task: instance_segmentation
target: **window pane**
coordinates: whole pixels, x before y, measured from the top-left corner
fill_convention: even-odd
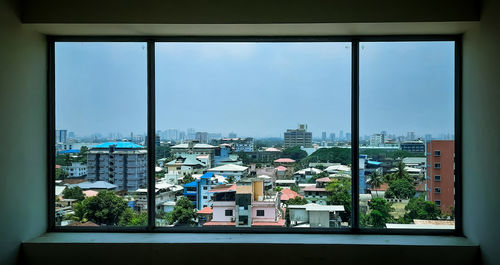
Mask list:
[[[147,126],[147,54],[146,43],[102,43],[80,42],[59,42],[55,44],[56,141],[56,226],[143,226],[147,224],[146,202],[147,174],[147,148],[145,147]]]
[[[156,188],[157,226],[191,225],[204,228],[216,226],[237,227],[297,227],[326,228],[350,226],[351,196],[350,166],[351,162],[350,138],[351,43],[156,43],[156,95],[157,161]]]
[[[442,229],[454,229],[454,59],[454,42],[365,42],[360,44],[360,162],[360,214],[361,226],[373,228]]]

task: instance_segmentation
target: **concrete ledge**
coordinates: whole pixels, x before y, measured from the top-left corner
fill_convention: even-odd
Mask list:
[[[327,235],[305,234],[200,234],[126,233],[48,233],[24,243],[22,247],[25,264],[123,264],[232,264],[374,264],[479,264],[479,247],[465,238],[448,236],[412,236],[390,235]]]

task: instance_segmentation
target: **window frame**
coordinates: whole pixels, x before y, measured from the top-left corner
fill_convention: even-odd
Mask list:
[[[402,35],[350,36],[200,36],[56,36],[47,35],[47,166],[48,227],[47,232],[152,232],[175,233],[183,232],[200,233],[272,233],[369,234],[422,235],[448,235],[463,236],[462,197],[462,34],[450,34],[448,35]],[[455,229],[451,230],[439,229],[391,229],[361,228],[359,222],[359,210],[353,210],[351,214],[351,228],[290,228],[222,227],[205,228],[193,227],[155,227],[155,203],[154,189],[155,181],[154,177],[155,157],[155,127],[156,123],[155,112],[155,43],[160,42],[351,42],[351,155],[352,161],[351,176],[359,176],[359,108],[359,60],[360,42],[420,42],[422,41],[430,42],[449,41],[454,42],[454,117],[455,153]],[[55,159],[55,42],[144,42],[147,46],[147,106],[148,184],[148,225],[143,227],[67,227],[55,226]],[[352,178],[352,209],[359,209],[359,178]]]

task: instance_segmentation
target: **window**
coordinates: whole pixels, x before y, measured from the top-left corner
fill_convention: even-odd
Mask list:
[[[402,42],[388,37],[386,42],[371,37],[313,38],[237,38],[227,41],[202,37],[188,41],[171,39],[137,37],[138,42],[89,42],[55,38],[52,75],[54,80],[53,124],[49,123],[51,130],[51,191],[57,196],[51,196],[51,229],[55,231],[76,231],[79,225],[97,225],[94,230],[130,229],[131,224],[141,231],[212,231],[214,224],[234,223],[223,231],[237,232],[239,228],[262,229],[241,216],[268,216],[282,225],[275,178],[292,179],[295,174],[301,175],[293,187],[306,201],[287,210],[299,212],[310,203],[322,204],[314,207],[329,209],[333,204],[338,211],[315,227],[313,222],[306,224],[294,213],[284,226],[273,225],[268,231],[279,232],[319,230],[351,232],[398,228],[404,222],[403,232],[416,227],[412,220],[399,220],[411,215],[424,220],[428,215],[403,214],[406,205],[418,199],[427,200],[444,210],[433,219],[452,215],[446,210],[456,206],[458,223],[461,205],[449,202],[448,197],[462,196],[453,192],[454,179],[460,184],[460,171],[448,173],[449,165],[461,162],[460,152],[455,153],[455,126],[456,102],[457,76],[455,47],[458,37],[435,37],[428,39],[417,37]],[[114,202],[123,212],[103,217],[84,207],[91,200],[104,207]],[[167,213],[178,207],[189,208],[190,218],[173,221]],[[197,212],[211,207],[213,218],[208,223],[198,223]],[[63,191],[75,182],[69,178],[83,178],[79,185],[84,191],[76,195]],[[59,202],[73,196],[79,201],[71,208]],[[81,162],[84,166],[72,173],[71,162]],[[275,211],[251,210],[256,207],[276,207]],[[233,209],[240,209],[236,223]],[[107,190],[98,194],[92,193],[94,189]]]

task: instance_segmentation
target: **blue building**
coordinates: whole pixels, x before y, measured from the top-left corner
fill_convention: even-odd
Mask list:
[[[204,174],[198,179],[192,182],[188,183],[184,185],[184,191],[183,195],[192,201],[196,209],[200,210],[205,207],[211,207],[212,203],[211,193],[208,192],[214,187],[223,183],[218,180],[213,173],[209,172]]]
[[[365,194],[367,190],[367,187],[365,173],[365,162],[367,159],[368,158],[367,155],[360,155],[359,158],[359,193],[361,194]]]

